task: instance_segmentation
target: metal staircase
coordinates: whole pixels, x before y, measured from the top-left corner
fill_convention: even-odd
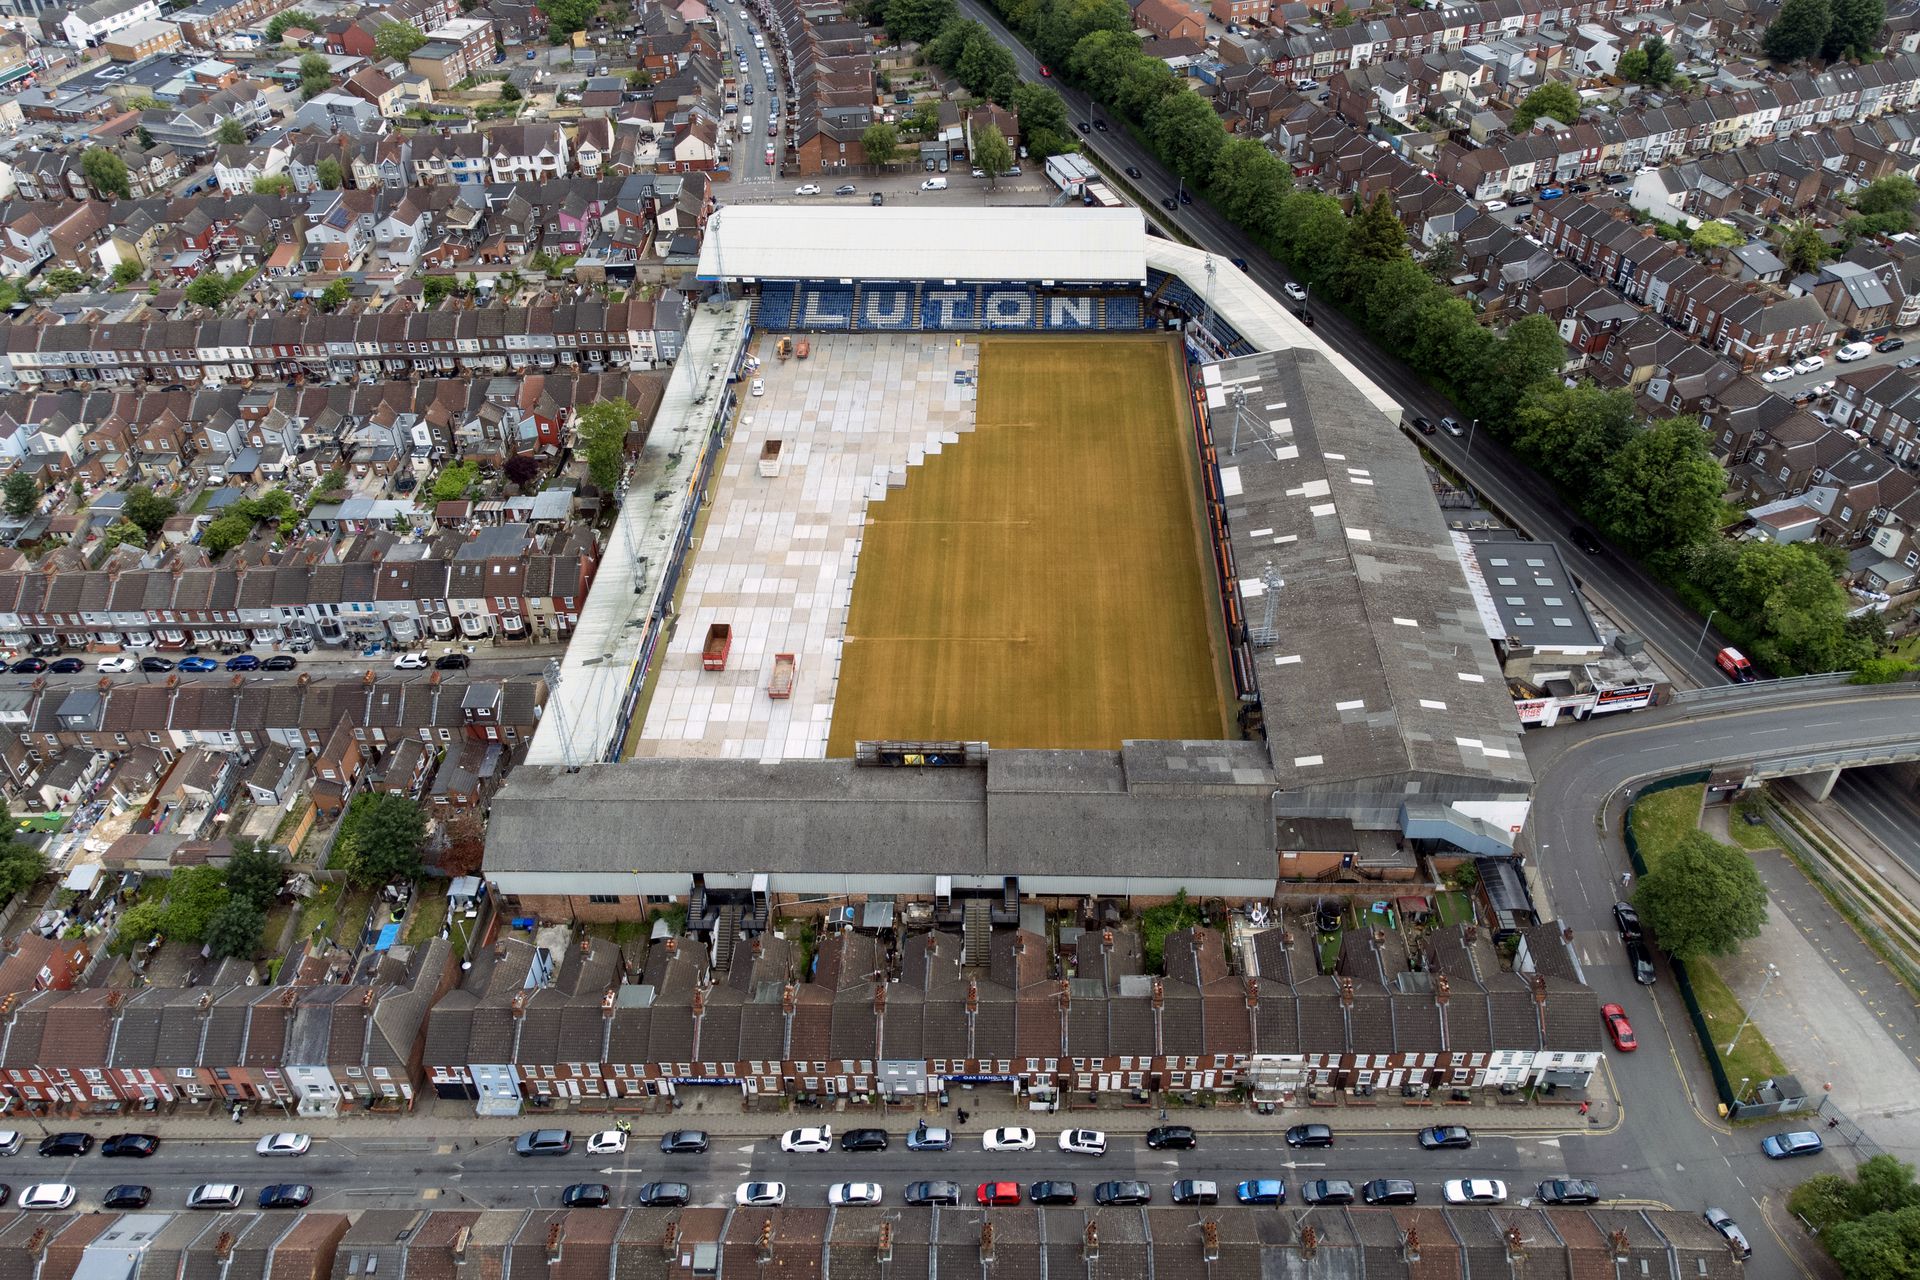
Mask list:
[[[989,963],[992,909],[991,899],[970,897],[963,902],[963,964],[967,966],[984,966]]]

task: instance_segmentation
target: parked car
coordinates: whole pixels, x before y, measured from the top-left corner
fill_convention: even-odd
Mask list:
[[[1625,942],[1625,949],[1628,962],[1637,984],[1650,986],[1655,984],[1657,977],[1650,952],[1644,942],[1639,940]]]
[[[455,670],[466,669],[471,666],[471,659],[468,654],[456,652],[450,652],[439,656],[433,663],[436,670]]]
[[[1566,194],[1563,188],[1549,186],[1540,190],[1538,194],[1538,199],[1543,202],[1560,199]]]
[[[669,1131],[662,1136],[659,1145],[661,1152],[668,1154],[699,1154],[707,1152],[709,1148],[708,1136],[704,1131],[688,1129]]]
[[[1003,1127],[989,1130],[982,1136],[982,1149],[988,1151],[1033,1151],[1038,1143],[1033,1129],[1023,1127]]]
[[[151,1202],[152,1192],[150,1187],[132,1184],[121,1184],[110,1188],[103,1197],[101,1207],[106,1210],[144,1209]]]
[[[1472,1133],[1467,1127],[1458,1125],[1435,1125],[1420,1131],[1418,1139],[1420,1146],[1425,1149],[1469,1149],[1473,1144]]]
[[[229,1210],[238,1208],[243,1198],[243,1189],[235,1184],[199,1184],[191,1190],[186,1198],[186,1207],[195,1210]]]
[[[678,1182],[650,1182],[642,1185],[637,1191],[636,1202],[641,1207],[677,1207],[687,1205],[692,1197],[689,1184]]]
[[[134,658],[124,653],[103,658],[96,664],[97,671],[104,674],[129,673],[139,669],[139,662]]]
[[[1019,1183],[1008,1181],[990,1181],[980,1183],[976,1189],[975,1199],[977,1205],[984,1207],[999,1207],[1016,1206],[1021,1203],[1021,1188]]]
[[[737,1206],[750,1207],[778,1207],[784,1204],[786,1189],[783,1182],[744,1182],[737,1186],[734,1199]]]
[[[1577,1179],[1549,1179],[1537,1184],[1537,1199],[1543,1203],[1554,1205],[1589,1205],[1598,1203],[1600,1199],[1597,1184],[1589,1180]]]
[[[1853,342],[1843,345],[1836,353],[1836,359],[1843,363],[1855,362],[1866,358],[1873,353],[1873,347],[1867,342]],[[1824,366],[1824,360],[1817,356],[1809,356],[1795,362],[1795,372],[1812,372]],[[1811,368],[1801,367],[1813,363]]]
[[[1315,1123],[1293,1125],[1286,1131],[1285,1140],[1289,1146],[1299,1148],[1315,1148],[1330,1147],[1334,1145],[1334,1133],[1328,1125]]]
[[[431,664],[429,658],[423,653],[411,652],[397,655],[393,660],[392,666],[396,669],[403,670],[419,670],[429,668]]]
[[[1197,1135],[1192,1127],[1184,1125],[1161,1125],[1150,1129],[1145,1136],[1146,1145],[1152,1149],[1193,1149],[1197,1144]]]
[[[75,1157],[84,1155],[91,1150],[95,1140],[91,1133],[72,1131],[51,1134],[42,1139],[38,1147],[38,1154],[44,1157]]]
[[[85,667],[84,660],[74,657],[67,657],[56,660],[50,664],[48,670],[53,673],[69,674],[83,671]]]
[[[276,654],[264,659],[260,665],[262,670],[271,671],[290,671],[295,669],[298,664],[296,658],[288,654]]]
[[[233,672],[258,670],[261,666],[261,659],[255,655],[248,653],[243,653],[228,659],[224,665],[226,670]]]
[[[1523,193],[1512,196],[1508,201],[1509,207],[1518,208],[1529,206],[1533,203],[1533,198]]]
[[[1794,371],[1791,367],[1783,365],[1770,368],[1761,374],[1761,381],[1768,384],[1787,380],[1794,376]]]
[[[877,1205],[882,1202],[883,1192],[880,1184],[871,1182],[844,1182],[834,1184],[828,1189],[827,1198],[829,1206],[866,1206]]]
[[[583,1183],[568,1185],[561,1194],[561,1205],[565,1208],[605,1208],[612,1202],[612,1190],[607,1184],[595,1183]]]
[[[816,1126],[791,1129],[780,1135],[779,1144],[781,1151],[792,1153],[819,1153],[829,1151],[832,1146],[832,1126]]]
[[[184,673],[203,673],[217,671],[220,663],[211,658],[195,655],[181,659],[178,665],[178,670]]]
[[[1602,1007],[1603,1022],[1610,1037],[1618,1050],[1622,1052],[1631,1052],[1637,1049],[1637,1039],[1621,1005],[1609,1003]]]
[[[587,1154],[594,1155],[622,1154],[626,1150],[628,1134],[621,1130],[612,1129],[592,1133],[587,1142]]]
[[[20,674],[36,674],[45,672],[50,664],[42,658],[30,656],[12,664],[7,669],[13,673]]]
[[[1504,210],[1509,207],[1506,201],[1498,199],[1494,199],[1484,202],[1483,209],[1487,212],[1496,212]]]
[[[64,1210],[72,1205],[76,1197],[75,1189],[71,1185],[62,1183],[43,1183],[28,1186],[21,1194],[16,1203],[16,1207],[23,1210]]]
[[[125,1157],[146,1158],[157,1152],[160,1140],[156,1135],[133,1133],[112,1135],[101,1145],[101,1154],[104,1158]]]
[[[1107,1143],[1106,1135],[1099,1131],[1086,1129],[1069,1129],[1061,1132],[1058,1141],[1058,1149],[1064,1153],[1098,1156],[1102,1156],[1106,1153]]]
[[[265,1135],[256,1143],[256,1154],[262,1156],[299,1156],[308,1152],[312,1141],[309,1134],[284,1132]]]
[[[859,1128],[847,1131],[842,1137],[840,1145],[843,1151],[885,1151],[888,1147],[888,1135],[884,1130],[875,1128]]]
[[[521,1134],[515,1141],[515,1153],[523,1157],[542,1156],[562,1156],[571,1152],[573,1144],[571,1131],[564,1129],[538,1129]]]
[[[1077,1185],[1070,1181],[1052,1180],[1044,1180],[1033,1183],[1028,1190],[1028,1201],[1035,1205],[1072,1205],[1077,1203]]]
[[[1767,1137],[1760,1143],[1761,1151],[1771,1159],[1784,1159],[1820,1153],[1825,1148],[1821,1137],[1813,1131],[1793,1131]]]
[[[1897,337],[1889,337],[1882,340],[1875,345],[1875,350],[1882,353],[1888,353],[1902,349],[1906,344],[1904,339]]]
[[[1115,1180],[1096,1184],[1093,1193],[1095,1203],[1102,1206],[1127,1206],[1146,1205],[1151,1202],[1151,1188],[1146,1182],[1135,1180]]]
[[[1617,930],[1623,941],[1639,941],[1643,936],[1643,930],[1636,909],[1630,904],[1623,902],[1616,902],[1612,910]]]
[[[1302,1183],[1300,1191],[1302,1204],[1307,1206],[1352,1204],[1355,1199],[1355,1190],[1352,1183],[1344,1180],[1319,1179]]]
[[[259,1194],[258,1205],[263,1209],[303,1208],[309,1205],[313,1197],[313,1187],[307,1184],[273,1184],[263,1188]]]
[[[835,188],[834,195],[839,196],[849,196],[857,193],[857,188],[855,184],[851,183],[845,183]]]
[[[145,656],[140,661],[139,666],[142,671],[150,673],[164,673],[174,670],[175,664],[171,660],[155,656]]]
[[[1181,1179],[1175,1182],[1170,1189],[1170,1198],[1173,1203],[1181,1205],[1213,1205],[1218,1203],[1218,1188],[1215,1182],[1208,1180]]]
[[[1361,1189],[1362,1198],[1368,1205],[1409,1205],[1417,1203],[1417,1189],[1414,1181],[1402,1179],[1376,1178],[1365,1183]]]
[[[1495,1179],[1456,1179],[1446,1181],[1443,1185],[1444,1200],[1450,1204],[1496,1205],[1504,1203],[1508,1195],[1505,1182]]]
[[[1239,1183],[1236,1188],[1236,1198],[1241,1205],[1277,1205],[1286,1203],[1286,1190],[1284,1182],[1278,1179],[1251,1179]]]
[[[906,1147],[912,1151],[943,1151],[951,1149],[953,1142],[951,1130],[940,1127],[930,1127],[923,1123],[908,1133],[906,1140]]]
[[[961,1191],[958,1183],[945,1180],[927,1180],[908,1183],[903,1194],[904,1203],[913,1206],[926,1206],[930,1205],[957,1206],[960,1202]]]
[[[1804,375],[1817,372],[1825,367],[1825,359],[1818,355],[1807,355],[1793,362],[1792,367],[1796,375]],[[1871,353],[1871,349],[1865,342],[1843,346],[1837,356],[1843,363],[1864,358]]]
[[[1743,1231],[1725,1210],[1717,1207],[1707,1207],[1702,1214],[1704,1221],[1725,1239],[1736,1258],[1743,1261],[1752,1258],[1752,1249]]]
[[[805,183],[796,188],[795,193],[798,196],[815,196],[820,194],[821,190],[819,184],[809,183]]]

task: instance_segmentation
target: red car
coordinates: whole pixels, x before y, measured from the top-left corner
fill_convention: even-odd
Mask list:
[[[1041,64],[1039,69],[1040,73],[1043,77],[1050,77],[1051,73],[1050,68],[1045,64]]]
[[[1001,1182],[985,1182],[978,1185],[976,1192],[976,1201],[982,1207],[1004,1206],[1018,1206],[1021,1202],[1021,1188],[1018,1182],[1005,1181]]]
[[[1623,1052],[1631,1052],[1637,1048],[1637,1039],[1622,1007],[1617,1004],[1605,1004],[1602,1009],[1603,1021],[1617,1049]]]

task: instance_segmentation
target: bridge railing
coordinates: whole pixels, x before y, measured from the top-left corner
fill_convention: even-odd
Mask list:
[[[1786,776],[1823,769],[1843,768],[1913,759],[1920,754],[1920,735],[1904,735],[1822,752],[1804,753],[1755,759],[1750,770],[1753,775]]]
[[[1717,685],[1675,692],[1672,698],[1673,703],[1710,706],[1733,703],[1758,696],[1764,692],[1786,688],[1821,688],[1846,686],[1852,677],[1849,671],[1785,678],[1742,684]]]

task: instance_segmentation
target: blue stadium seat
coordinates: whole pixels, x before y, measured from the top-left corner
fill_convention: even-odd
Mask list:
[[[1111,330],[1137,330],[1144,326],[1144,310],[1142,299],[1136,296],[1109,296],[1105,302],[1105,326]]]
[[[913,302],[912,286],[876,284],[861,285],[855,329],[885,331],[908,331],[917,328],[917,319]]]
[[[1036,306],[1034,292],[1030,287],[1011,285],[984,286],[981,292],[981,315],[983,327],[994,330],[1032,329],[1036,322]]]
[[[1100,310],[1098,298],[1090,294],[1053,293],[1038,297],[1037,327],[1057,331],[1088,330],[1100,327]]]
[[[795,286],[790,283],[767,283],[762,285],[758,317],[758,327],[770,331],[783,331],[791,328],[795,293]]]
[[[808,284],[801,288],[794,320],[795,327],[812,330],[845,330],[853,325],[854,290],[849,286]]]
[[[921,328],[931,330],[971,330],[979,327],[978,290],[970,286],[929,286],[924,290],[921,305]]]

